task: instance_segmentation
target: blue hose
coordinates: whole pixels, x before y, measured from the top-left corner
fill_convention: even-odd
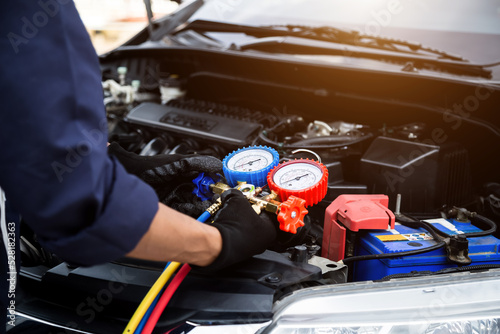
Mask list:
[[[207,211],[206,211],[196,220],[203,223],[207,221],[210,218],[211,214]]]
[[[142,331],[148,320],[158,301],[163,291],[163,288],[156,297],[144,315],[139,324],[134,332],[134,334],[140,334]]]
[[[146,324],[149,317],[154,309],[164,289],[162,289],[158,294],[146,312],[141,320],[141,321],[134,332],[134,334],[140,334]],[[167,262],[165,266],[164,270],[169,266],[171,262]]]

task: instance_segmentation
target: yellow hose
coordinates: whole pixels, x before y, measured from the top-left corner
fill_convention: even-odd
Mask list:
[[[132,317],[123,332],[123,334],[133,334],[143,317],[146,312],[154,300],[161,290],[178,268],[181,264],[178,262],[172,262],[164,271],[157,280],[144,298]]]

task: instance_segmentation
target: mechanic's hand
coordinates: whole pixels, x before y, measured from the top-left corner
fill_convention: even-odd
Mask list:
[[[252,256],[263,252],[272,245],[276,238],[277,234],[278,224],[276,218],[264,212],[259,215],[255,212],[248,201],[244,196],[240,190],[232,189],[224,192],[221,196],[223,204],[222,209],[217,213],[214,219],[213,226],[218,229],[222,237],[222,248],[221,252],[214,262],[208,266],[203,268],[207,271],[214,271],[246,259]]]
[[[173,208],[185,213],[193,215],[199,215],[207,208],[199,205],[201,201],[197,200],[191,193],[194,186],[191,182],[201,171],[213,175],[217,173],[222,174],[222,162],[218,159],[211,156],[195,155],[182,155],[178,154],[149,156],[141,156],[123,149],[118,143],[114,142],[109,145],[108,152],[116,157],[129,173],[136,175],[154,188],[162,202]]]

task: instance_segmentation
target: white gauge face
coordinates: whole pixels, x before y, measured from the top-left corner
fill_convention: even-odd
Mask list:
[[[282,188],[290,190],[300,190],[308,188],[314,185],[321,180],[323,173],[321,169],[317,166],[309,163],[294,163],[284,166],[276,171],[273,176],[273,180],[275,184]]]
[[[227,167],[231,170],[243,172],[250,172],[257,171],[263,169],[268,166],[272,163],[274,158],[271,152],[261,149],[250,149],[239,152],[230,158],[227,163]]]

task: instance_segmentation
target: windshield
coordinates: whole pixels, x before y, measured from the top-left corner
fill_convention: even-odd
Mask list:
[[[479,1],[459,0],[315,0],[208,0],[188,21],[204,20],[255,26],[285,25],[330,26],[347,29],[355,29],[365,34],[385,36],[404,40],[413,41],[454,54],[459,55],[473,62],[483,64],[496,63],[500,58],[500,0],[485,0]],[[243,38],[234,34],[208,33],[210,37],[224,42],[230,45],[233,40]],[[492,68],[495,78],[500,76],[500,68]]]
[[[493,34],[500,34],[500,0],[492,0],[473,1],[467,0],[322,0],[207,0],[205,5],[190,19],[216,20],[230,23],[252,25],[296,24],[313,25],[328,25],[354,27],[365,33],[378,34],[385,28],[403,28]]]

